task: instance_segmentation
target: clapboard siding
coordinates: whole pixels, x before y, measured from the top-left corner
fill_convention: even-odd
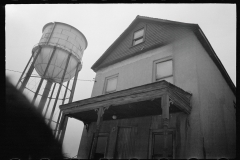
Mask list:
[[[114,49],[113,50],[111,54],[102,62],[102,64],[100,64],[100,68],[103,65],[104,65],[110,62],[123,57],[129,54],[136,52],[143,44],[138,45],[134,47],[131,47],[132,41],[133,31],[137,30],[143,27],[144,27],[145,23],[139,23],[131,33],[126,36],[124,40],[120,42],[118,46]]]
[[[117,47],[112,50],[111,54],[108,55],[102,62],[98,67],[99,69],[107,66],[125,59],[130,57],[136,55],[137,52],[146,50],[151,47],[157,45],[163,45],[167,44],[176,39],[178,39],[184,36],[187,36],[190,31],[190,28],[186,27],[178,26],[171,24],[166,24],[146,23],[141,22],[136,25],[136,26],[117,46]],[[145,41],[142,43],[135,46],[132,46],[133,33],[144,27],[145,27]]]

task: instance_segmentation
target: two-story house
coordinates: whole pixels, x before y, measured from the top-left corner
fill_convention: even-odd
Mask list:
[[[63,113],[60,128],[63,134],[66,127],[67,118],[72,117],[81,121],[84,123],[84,127],[78,153],[78,158],[150,158],[230,158],[234,158],[236,154],[236,125],[235,104],[236,100],[235,93],[236,88],[198,24],[192,24],[139,16],[138,15],[129,26],[115,41],[94,64],[92,68],[96,73],[95,81],[92,92],[91,98],[78,101],[67,104],[61,105],[60,108]]]

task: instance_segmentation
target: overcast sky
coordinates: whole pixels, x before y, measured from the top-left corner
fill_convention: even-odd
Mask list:
[[[95,73],[90,68],[94,63],[132,22],[137,15],[163,19],[181,22],[198,24],[204,33],[227,71],[233,82],[236,86],[236,4],[55,4],[37,4],[35,5],[6,5],[6,69],[18,71],[23,71],[31,55],[32,47],[39,42],[42,34],[42,27],[47,23],[56,21],[69,24],[80,30],[85,36],[88,42],[88,46],[84,53],[83,60],[83,67],[79,74],[78,79],[91,80],[95,77]],[[64,152],[71,157],[76,156],[83,126],[82,123],[73,119],[69,119],[66,134],[64,141]],[[93,85],[93,81],[77,81],[77,84],[73,101],[90,98]],[[21,74],[13,71],[6,70],[6,75],[9,76],[12,83],[16,84]]]

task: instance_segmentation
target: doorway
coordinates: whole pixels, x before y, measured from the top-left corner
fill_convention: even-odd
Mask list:
[[[149,156],[150,159],[157,159],[164,158],[171,159],[175,158],[175,132],[172,130],[168,130],[167,133],[167,141],[166,139],[167,145],[166,152],[167,157],[164,157],[164,134],[163,130],[152,130],[150,133],[150,134]]]
[[[117,159],[129,159],[133,157],[134,155],[134,127],[118,127],[118,132],[116,144],[115,151],[115,156],[113,156]]]

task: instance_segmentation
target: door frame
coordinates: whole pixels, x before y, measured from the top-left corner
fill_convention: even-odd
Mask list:
[[[119,136],[119,129],[122,128],[132,128],[133,129],[137,127],[135,126],[117,126],[117,130],[116,128],[117,134],[115,143],[114,154],[114,159],[116,159],[117,153],[118,140]]]
[[[97,138],[100,137],[107,137],[107,142],[104,154],[104,159],[107,155],[108,151],[109,139],[109,135],[111,135],[107,132],[101,132],[99,133]],[[88,160],[90,158],[90,154],[92,150],[93,145],[94,137],[95,132],[92,133],[92,138],[90,151],[88,156]]]
[[[163,135],[164,129],[150,129],[149,134],[149,142],[148,155],[148,159],[152,159],[153,151],[153,134],[162,133]],[[176,144],[176,129],[174,128],[168,128],[167,131],[168,133],[172,133],[173,135],[173,140],[172,138],[173,144],[173,159],[175,158]]]

